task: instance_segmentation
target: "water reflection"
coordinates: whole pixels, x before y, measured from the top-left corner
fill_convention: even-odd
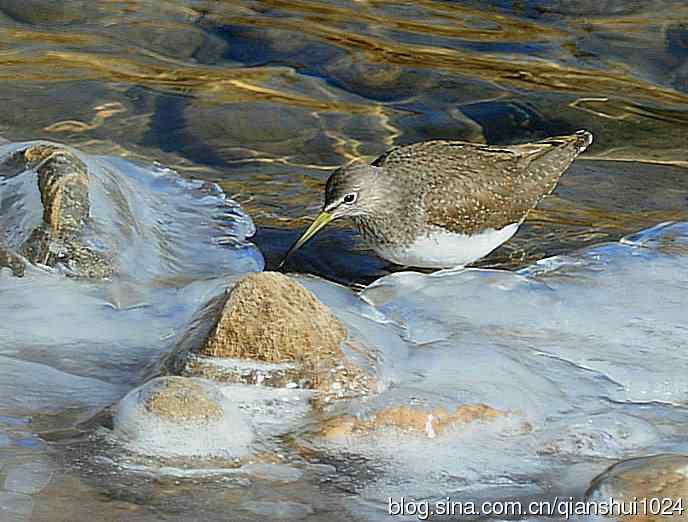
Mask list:
[[[45,137],[75,144],[87,150],[159,160],[192,176],[219,181],[225,190],[237,196],[263,229],[268,258],[304,223],[300,218],[319,205],[323,182],[333,167],[357,157],[373,158],[391,146],[435,137],[502,143],[531,140],[580,128],[590,129],[597,137],[588,157],[686,165],[685,136],[688,124],[686,77],[688,7],[682,2],[466,2],[303,1],[275,0],[234,2],[134,0],[66,3],[62,8],[44,0],[0,2],[0,33],[4,43],[0,55],[0,98],[6,108],[0,131],[10,139]],[[514,256],[507,245],[487,262],[514,266],[526,259],[525,250],[540,256],[583,244],[551,233],[554,223],[587,222],[584,213],[593,210],[619,226],[612,231],[589,230],[575,237],[614,238],[633,229],[638,222],[608,205],[609,198],[598,197],[584,209],[552,199],[547,208],[547,226],[536,212],[531,219],[534,228],[546,227],[545,241],[522,231],[517,238],[522,253]],[[369,257],[345,228],[331,237],[341,238],[327,248],[312,246],[296,269],[314,271],[342,281],[353,282],[372,278],[381,265],[352,254],[343,270],[326,252],[336,249],[339,257],[351,247]],[[680,204],[674,213],[684,215]]]

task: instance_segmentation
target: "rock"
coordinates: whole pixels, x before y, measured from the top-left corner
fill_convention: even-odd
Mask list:
[[[182,378],[169,377],[156,387],[144,400],[143,404],[147,411],[163,419],[173,421],[201,421],[206,422],[222,418],[222,409],[198,383]]]
[[[230,291],[222,316],[206,344],[200,351],[201,355],[221,357],[247,358],[268,362],[296,361],[308,364],[316,362],[309,356],[316,353],[326,357],[335,354],[346,337],[346,330],[331,311],[302,286],[284,275],[273,272],[248,275]]]
[[[610,498],[623,503],[623,513],[630,513],[617,518],[626,522],[644,522],[665,520],[688,521],[688,513],[685,509],[688,501],[688,455],[663,454],[625,460],[612,466],[593,480],[586,494],[587,500],[597,502],[609,502]]]
[[[85,237],[90,216],[89,185],[88,170],[85,164],[75,155],[69,151],[52,145],[33,145],[22,152],[28,168],[36,168],[38,179],[38,186],[43,206],[43,223],[34,230],[18,251],[30,262],[55,267],[59,265],[66,267],[69,275],[91,278],[106,278],[112,274],[112,264],[105,254],[86,244]]]
[[[21,257],[13,252],[2,243],[2,239],[0,237],[0,268],[5,267],[9,268],[12,272],[12,274],[18,277],[23,277],[25,270],[25,264]]]
[[[251,274],[238,281],[224,296],[208,304],[179,342],[176,351],[164,364],[167,373],[210,378],[218,381],[286,387],[295,387],[316,390],[319,400],[355,396],[368,392],[372,385],[372,378],[367,371],[353,364],[342,349],[348,332],[332,312],[299,283],[280,273],[265,272]],[[356,349],[350,342],[349,349]]]
[[[238,407],[226,398],[216,385],[210,382],[182,377],[160,377],[152,380],[128,393],[119,403],[113,421],[113,434],[125,443],[128,448],[142,454],[166,457],[216,457],[240,459],[249,456],[254,435],[249,419]]]
[[[403,405],[388,407],[374,413],[366,420],[360,420],[350,415],[345,415],[331,419],[321,426],[320,435],[329,439],[363,435],[385,428],[394,428],[407,432],[432,438],[443,434],[452,429],[475,422],[490,422],[509,413],[500,411],[483,404],[465,404],[457,407],[453,412],[449,412],[446,408],[438,407],[429,411]]]

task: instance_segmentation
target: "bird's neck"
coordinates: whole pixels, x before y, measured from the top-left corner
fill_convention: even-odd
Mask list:
[[[417,232],[417,225],[412,216],[403,209],[396,209],[390,208],[389,211],[379,212],[374,216],[357,216],[352,218],[355,226],[358,231],[367,242],[374,245],[409,243],[415,239]]]

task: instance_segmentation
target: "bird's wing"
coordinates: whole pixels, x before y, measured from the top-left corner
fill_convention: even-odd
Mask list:
[[[557,137],[533,143],[501,147],[454,141],[433,141],[394,148],[374,162],[402,180],[415,179],[414,186],[422,187],[419,202],[424,209],[424,220],[426,224],[438,226],[450,231],[471,234],[487,229],[500,229],[510,224],[521,222],[542,197],[553,190],[559,178],[573,160],[590,143],[590,135],[577,134]]]

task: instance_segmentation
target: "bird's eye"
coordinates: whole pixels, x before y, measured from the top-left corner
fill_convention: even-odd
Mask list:
[[[357,197],[356,193],[348,193],[350,194],[346,194],[343,199],[343,202],[347,204],[351,204],[355,202],[357,198]]]

